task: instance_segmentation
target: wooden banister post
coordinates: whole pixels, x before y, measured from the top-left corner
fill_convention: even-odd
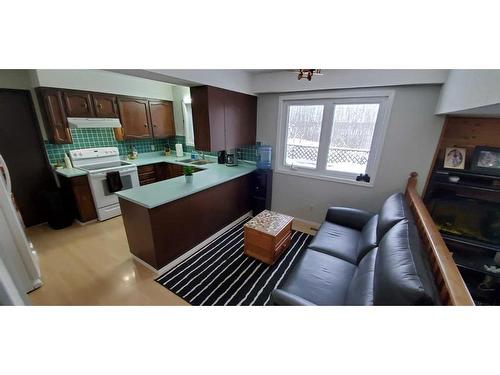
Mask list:
[[[442,285],[437,285],[443,304],[450,305],[470,306],[474,304],[469,292],[452,257],[452,256],[432,218],[416,190],[417,180],[418,173],[412,172],[408,180],[406,188],[406,198],[415,218],[419,232],[425,246],[428,248],[431,264],[435,264],[437,268],[432,270],[435,280]],[[442,283],[438,281],[442,279]]]
[[[416,189],[418,173],[416,172],[412,172],[411,171],[410,176],[408,179],[406,190],[407,190],[410,188]]]

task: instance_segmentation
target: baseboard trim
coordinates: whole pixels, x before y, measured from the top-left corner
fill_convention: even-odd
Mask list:
[[[307,234],[308,233],[313,234],[316,234],[312,232],[317,232],[321,224],[316,222],[298,218],[294,218],[293,225],[292,223],[292,228],[296,230],[303,231],[308,230]]]
[[[252,216],[252,211],[248,211],[247,213],[232,222],[218,231],[208,238],[174,260],[166,265],[160,269],[155,268],[141,259],[132,254],[131,253],[132,257],[147,268],[159,275],[166,272],[200,250],[205,246],[217,238],[232,227],[244,220]]]
[[[130,256],[131,255],[133,259],[148,269],[153,272],[156,273],[159,271],[152,266],[143,260],[139,258],[133,254],[131,252]]]

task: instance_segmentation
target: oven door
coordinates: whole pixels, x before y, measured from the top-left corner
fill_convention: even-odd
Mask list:
[[[118,197],[113,193],[109,192],[106,177],[106,171],[101,173],[93,173],[89,174],[89,181],[95,204],[97,208],[100,208],[112,205],[118,203]],[[139,186],[138,174],[137,173],[137,168],[130,168],[120,171],[120,175],[123,187],[122,191]]]

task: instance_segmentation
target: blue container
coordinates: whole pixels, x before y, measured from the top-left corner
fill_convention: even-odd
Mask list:
[[[260,169],[271,169],[272,151],[272,150],[271,146],[259,146],[257,152],[257,168]]]

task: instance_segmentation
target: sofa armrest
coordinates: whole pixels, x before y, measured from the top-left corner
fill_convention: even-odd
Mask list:
[[[372,218],[374,214],[366,211],[352,208],[340,207],[330,207],[327,212],[325,220],[336,224],[348,227],[359,230],[361,230],[368,221]]]
[[[314,306],[315,304],[305,299],[280,289],[275,289],[272,294],[272,299],[273,305],[294,306]]]

